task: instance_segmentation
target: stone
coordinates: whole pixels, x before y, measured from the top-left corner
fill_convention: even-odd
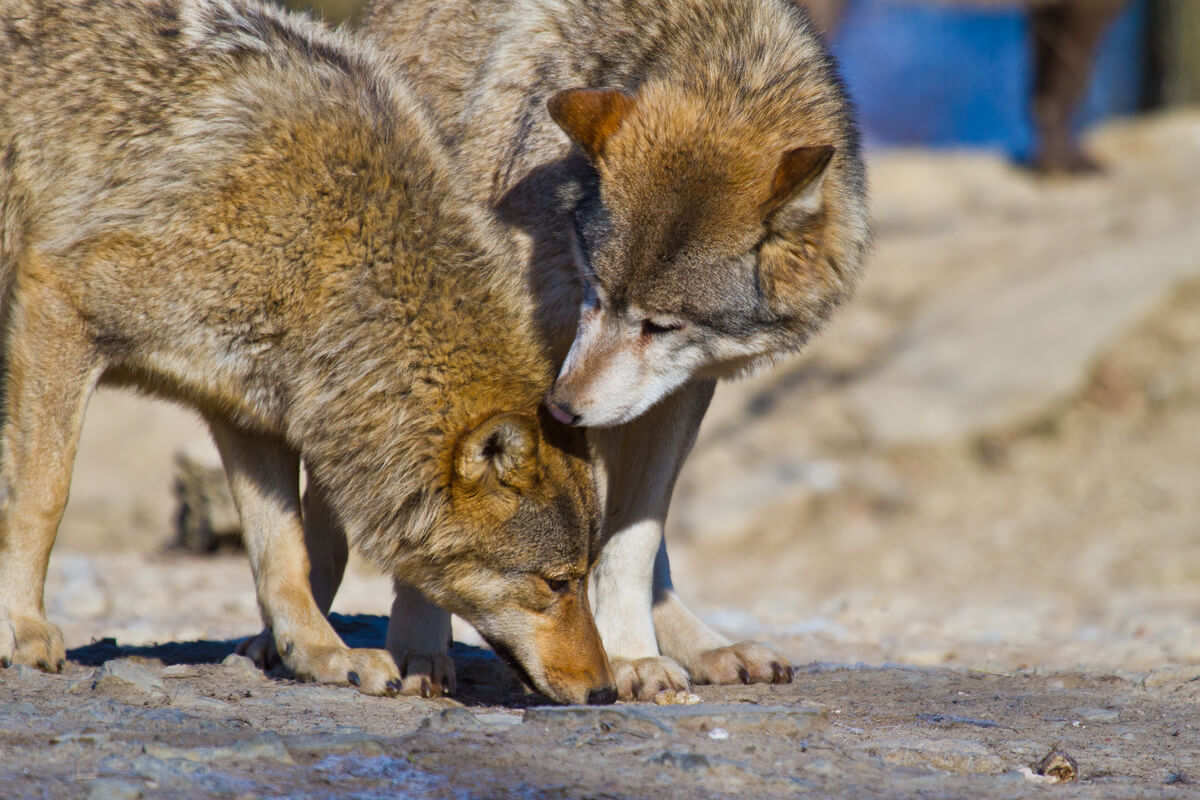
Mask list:
[[[423,730],[435,733],[455,733],[482,730],[485,724],[464,707],[451,707],[421,720],[419,727]]]
[[[108,778],[101,778],[88,781],[84,787],[87,791],[86,800],[139,800],[144,797],[141,785],[130,781]]]
[[[384,741],[378,737],[360,732],[328,734],[318,734],[290,737],[286,740],[286,746],[289,752],[294,754],[325,755],[337,755],[354,754],[367,757],[381,756],[385,753]]]
[[[1032,422],[1080,388],[1099,350],[1160,302],[1178,282],[1200,273],[1200,228],[1165,235],[1140,237],[1015,278],[1010,274],[997,274],[985,281],[967,282],[926,305],[899,335],[889,357],[865,375],[850,391],[851,403],[871,437],[885,446],[951,440],[989,430]]]
[[[1117,721],[1120,716],[1119,711],[1112,709],[1083,707],[1074,710],[1070,713],[1073,718],[1089,722],[1104,722]]]
[[[161,679],[148,669],[129,659],[114,659],[105,662],[92,676],[91,687],[94,691],[131,691],[154,698],[166,699],[165,687]]]
[[[3,676],[15,678],[21,680],[40,680],[47,677],[47,673],[33,667],[23,664],[18,664],[9,668],[8,672]]]
[[[180,760],[201,764],[225,761],[255,761],[266,760],[286,764],[295,763],[283,740],[277,734],[268,733],[232,745],[194,748],[180,748],[154,743],[147,743],[143,749],[147,756],[165,762]]]
[[[647,735],[677,732],[706,734],[719,728],[730,734],[764,734],[776,736],[801,737],[821,732],[827,728],[828,721],[823,712],[807,709],[762,706],[706,705],[679,705],[658,707],[624,706],[578,706],[538,707],[527,709],[524,716],[525,724],[576,729],[586,726],[606,731],[614,730]]]
[[[958,774],[999,774],[1005,770],[1003,761],[980,742],[972,740],[954,739],[936,739],[916,737],[897,737],[864,743],[863,747],[869,754],[882,758],[886,763],[903,766],[923,766]]]
[[[256,681],[262,681],[265,677],[263,673],[251,659],[239,654],[234,653],[229,655],[222,661],[222,665],[229,674]]]
[[[1177,686],[1186,683],[1200,680],[1200,665],[1189,665],[1187,666],[1175,666],[1162,668],[1151,671],[1144,679],[1143,685],[1148,688],[1155,688],[1167,686]]]

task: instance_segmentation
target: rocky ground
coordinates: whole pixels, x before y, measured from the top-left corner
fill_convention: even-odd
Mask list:
[[[974,797],[1200,797],[1200,604],[1200,335],[1200,113],[1110,124],[1090,139],[1109,169],[1102,177],[1044,183],[989,156],[889,153],[874,158],[873,179],[879,246],[860,295],[805,355],[751,381],[723,386],[680,483],[670,534],[677,584],[702,615],[734,636],[771,641],[799,666],[794,684],[775,687],[698,687],[700,705],[560,709],[538,705],[462,626],[456,629],[460,692],[454,700],[382,699],[262,675],[230,653],[259,623],[248,568],[235,550],[201,558],[170,549],[172,457],[179,446],[203,444],[201,428],[183,412],[126,395],[102,393],[92,403],[66,520],[51,565],[46,607],[67,637],[71,664],[54,677],[21,668],[0,672],[0,798],[380,797]],[[357,564],[335,605],[339,627],[353,644],[379,643],[390,598],[388,582]]]

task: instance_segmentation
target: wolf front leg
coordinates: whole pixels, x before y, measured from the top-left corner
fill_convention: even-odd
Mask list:
[[[787,660],[772,648],[753,642],[733,643],[701,622],[681,601],[673,587],[662,531],[678,471],[693,444],[714,388],[713,381],[696,381],[659,403],[638,420],[616,429],[597,429],[591,432],[606,478],[609,537],[593,572],[595,615],[622,698],[651,699],[659,690],[688,688],[687,674],[697,683],[785,682],[792,680],[793,670]]]
[[[299,460],[296,454],[278,438],[250,434],[235,428],[221,420],[210,418],[209,423],[229,479],[231,491],[242,521],[243,535],[255,580],[257,596],[265,624],[271,629],[281,661],[300,679],[332,684],[350,684],[369,694],[393,694],[400,689],[400,677],[392,657],[384,650],[347,648],[316,604],[309,581],[310,570],[301,515],[299,488]]]
[[[710,381],[694,382],[665,398],[638,419],[619,427],[590,429],[589,433],[597,458],[606,505],[605,542],[592,573],[594,616],[622,699],[650,699],[660,691],[690,689],[687,672],[674,659],[661,655],[655,630],[653,583],[655,559],[662,542],[663,528],[677,474],[693,443],[715,385]]]
[[[26,664],[48,671],[61,671],[66,659],[61,631],[46,620],[44,609],[44,585],[49,556],[68,497],[70,480],[86,404],[103,368],[71,303],[36,281],[30,281],[13,301],[6,367],[2,458],[0,462],[0,666]]]

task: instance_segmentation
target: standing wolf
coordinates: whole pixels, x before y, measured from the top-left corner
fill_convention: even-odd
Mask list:
[[[61,634],[43,615],[44,574],[63,508],[86,401],[98,381],[129,385],[196,407],[212,428],[242,520],[261,610],[286,665],[300,677],[385,694],[402,688],[397,664],[384,650],[351,650],[337,637],[310,590],[305,538],[335,525],[373,562],[438,604],[463,615],[544,694],[563,702],[613,701],[616,691],[586,599],[591,535],[601,521],[582,434],[559,426],[538,408],[553,373],[535,334],[527,291],[503,265],[517,257],[464,197],[434,131],[392,66],[365,46],[249,0],[0,0],[0,265],[8,323],[5,421],[0,469],[0,662],[59,669],[65,657]],[[297,477],[301,458],[311,478],[305,532]]]
[[[863,169],[848,103],[831,63],[800,6],[783,0],[376,0],[363,19],[367,32],[403,59],[478,197],[511,232],[525,259],[519,272],[538,296],[538,323],[564,364],[546,404],[558,418],[589,429],[605,481],[608,541],[594,572],[594,611],[622,696],[645,697],[689,682],[790,681],[792,668],[772,649],[753,643],[732,644],[691,615],[673,590],[661,532],[678,469],[690,448],[718,378],[740,375],[800,348],[854,288],[869,241]]]

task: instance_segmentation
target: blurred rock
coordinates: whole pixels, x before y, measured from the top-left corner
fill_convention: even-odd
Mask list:
[[[923,739],[914,737],[874,740],[867,747],[868,752],[881,758],[888,763],[906,766],[926,766],[947,772],[959,774],[997,774],[1005,770],[1001,759],[990,751],[985,745],[977,741],[956,739]]]
[[[892,356],[857,383],[849,394],[868,434],[884,446],[956,439],[990,429],[1031,421],[1079,389],[1099,349],[1163,300],[1176,282],[1200,274],[1200,227],[1167,235],[1139,238],[1053,265],[1017,281],[1006,275],[946,293],[920,311],[898,338]]]

